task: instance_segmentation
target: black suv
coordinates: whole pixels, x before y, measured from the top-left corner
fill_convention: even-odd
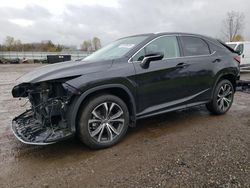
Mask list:
[[[13,88],[12,93],[13,97],[29,97],[31,108],[14,119],[12,123],[12,129],[16,137],[24,143],[41,145],[54,143],[77,134],[82,142],[91,148],[104,148],[116,144],[126,133],[128,126],[134,126],[138,119],[193,106],[205,104],[208,110],[215,114],[225,114],[232,105],[236,86],[236,82],[239,78],[239,57],[228,47],[219,41],[205,36],[183,33],[156,33],[139,35],[122,38],[110,44],[80,61],[59,63],[42,67],[26,74],[18,79],[19,84]]]

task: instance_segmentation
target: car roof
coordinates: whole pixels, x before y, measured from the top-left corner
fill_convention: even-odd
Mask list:
[[[226,44],[245,44],[248,43],[246,44],[250,43],[250,41],[240,41],[236,42],[226,42]]]
[[[169,35],[190,35],[204,37],[209,37],[204,35],[192,33],[178,32],[154,32],[156,33],[151,33],[139,34],[128,36],[128,37],[143,36],[154,36]]]
[[[156,33],[152,33],[138,34],[129,36],[120,38],[121,39],[131,37],[144,36],[153,37],[151,38],[167,35],[186,35],[199,37],[207,39],[214,42],[217,42],[217,40],[211,37],[199,34],[192,33],[178,32],[154,32]]]
[[[204,35],[192,33],[180,32],[157,32],[153,33],[150,33],[140,34],[124,37],[120,39],[131,37],[142,36],[147,36],[151,39],[153,39],[161,36],[168,35],[186,36],[189,36],[198,37],[210,42],[211,43],[215,45],[223,48],[227,48],[228,50],[228,47],[225,47],[225,45],[221,40]],[[231,53],[233,49],[230,49]]]

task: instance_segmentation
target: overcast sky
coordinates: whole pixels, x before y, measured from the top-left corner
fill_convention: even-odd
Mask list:
[[[243,35],[246,40],[250,40],[250,0],[153,0],[57,0],[5,0],[0,2],[0,44],[9,35],[21,40],[23,42],[37,42],[43,40],[51,40],[55,43],[59,43],[69,45],[79,45],[84,40],[97,36],[105,44],[120,37],[142,33],[168,31],[190,32],[204,34],[214,37],[221,37],[222,21],[225,17],[227,12],[233,10],[245,13],[245,27]]]

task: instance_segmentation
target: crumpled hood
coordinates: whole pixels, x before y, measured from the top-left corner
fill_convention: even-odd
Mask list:
[[[110,67],[112,65],[112,61],[96,62],[73,61],[72,61],[68,61],[68,62],[59,63],[48,65],[34,69],[34,70],[23,75],[19,78],[17,80],[18,83],[35,83],[39,82],[52,80],[57,79],[70,77],[79,76],[91,73],[103,71]]]

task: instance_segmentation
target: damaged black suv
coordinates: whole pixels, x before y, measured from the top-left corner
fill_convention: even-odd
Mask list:
[[[44,66],[26,74],[18,79],[19,84],[14,87],[12,91],[13,97],[27,97],[31,105],[30,109],[12,120],[12,129],[16,137],[24,143],[41,145],[54,143],[73,136],[77,134],[82,142],[90,148],[103,148],[111,146],[120,141],[125,134],[129,126],[134,126],[138,119],[189,107],[205,104],[208,110],[215,114],[223,114],[227,112],[232,104],[236,86],[236,82],[239,78],[239,62],[238,55],[234,53],[222,43],[209,37],[194,34],[180,33],[155,33],[132,36],[120,39],[99,50],[81,61],[67,62]]]

